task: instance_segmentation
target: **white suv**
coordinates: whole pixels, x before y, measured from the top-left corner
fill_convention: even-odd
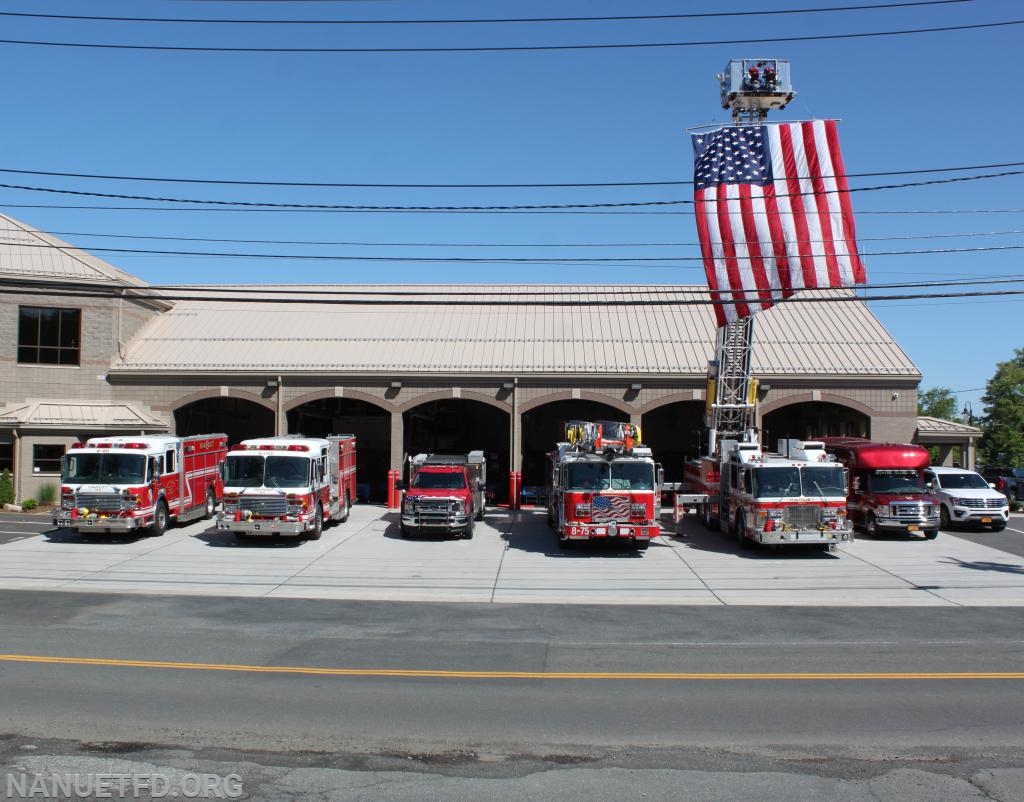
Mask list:
[[[959,468],[943,467],[931,467],[924,470],[922,475],[926,483],[930,483],[932,495],[940,502],[940,529],[947,529],[953,524],[967,524],[990,527],[994,531],[1002,531],[1009,521],[1009,509],[1007,497],[998,492],[978,473]]]

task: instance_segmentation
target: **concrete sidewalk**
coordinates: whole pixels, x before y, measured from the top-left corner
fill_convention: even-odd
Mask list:
[[[943,533],[935,540],[858,540],[832,553],[758,549],[742,551],[725,535],[703,531],[695,521],[685,521],[678,535],[663,535],[644,553],[598,546],[561,551],[540,510],[490,512],[472,540],[401,540],[395,515],[377,506],[356,506],[348,522],[328,529],[320,541],[254,539],[244,543],[201,522],[169,530],[162,538],[82,535],[60,529],[0,545],[0,588],[98,592],[409,601],[604,604],[858,606],[1024,606],[1024,558]],[[997,545],[1002,535],[993,533],[989,541]]]

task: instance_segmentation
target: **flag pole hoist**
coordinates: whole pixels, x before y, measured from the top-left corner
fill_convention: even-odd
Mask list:
[[[708,366],[705,423],[709,430],[707,455],[687,466],[686,486],[694,492],[677,495],[676,510],[698,506],[706,523],[738,534],[740,543],[821,542],[829,545],[846,538],[844,491],[841,514],[832,515],[833,502],[817,490],[821,483],[812,479],[810,494],[819,502],[817,513],[808,508],[780,518],[757,503],[753,466],[765,467],[770,455],[761,453],[756,412],[758,384],[751,374],[755,314],[803,289],[851,287],[866,280],[857,250],[853,217],[834,119],[766,124],[768,111],[784,108],[794,97],[788,60],[764,59],[733,59],[719,77],[722,107],[732,110],[733,125],[693,133],[695,214],[702,255],[718,325],[715,354]],[[805,456],[824,454],[810,442],[805,449],[793,441],[779,448],[787,454],[788,469],[797,470]],[[800,469],[784,495],[782,506],[799,505],[805,489]],[[724,470],[735,461],[743,469]],[[769,475],[761,477],[767,487]]]

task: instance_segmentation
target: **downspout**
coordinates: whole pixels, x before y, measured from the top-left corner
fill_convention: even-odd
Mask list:
[[[21,455],[22,447],[20,435],[16,427],[12,428],[13,448],[13,479],[15,495],[15,503],[20,502],[22,483],[21,478],[22,470]]]
[[[283,392],[283,380],[280,374],[277,378],[277,435],[283,435],[287,433],[287,421],[284,413]]]

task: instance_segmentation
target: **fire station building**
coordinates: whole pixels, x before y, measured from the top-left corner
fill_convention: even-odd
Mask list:
[[[351,433],[358,435],[360,496],[382,501],[388,474],[414,453],[484,451],[497,501],[506,499],[508,471],[521,471],[525,487],[544,484],[544,460],[568,419],[627,420],[638,424],[670,481],[681,479],[683,462],[704,450],[705,373],[715,345],[715,318],[701,286],[429,286],[207,286],[175,291],[156,288],[46,233],[0,214],[5,233],[0,251],[0,467],[11,469],[19,498],[32,497],[43,483],[59,481],[59,460],[66,446],[77,439],[115,432],[227,433],[231,442],[264,435]],[[845,291],[820,292],[807,302],[791,300],[757,316],[752,370],[759,381],[759,423],[766,446],[783,437],[861,435],[884,441],[910,442],[918,435],[917,392],[922,375],[865,304]]]

